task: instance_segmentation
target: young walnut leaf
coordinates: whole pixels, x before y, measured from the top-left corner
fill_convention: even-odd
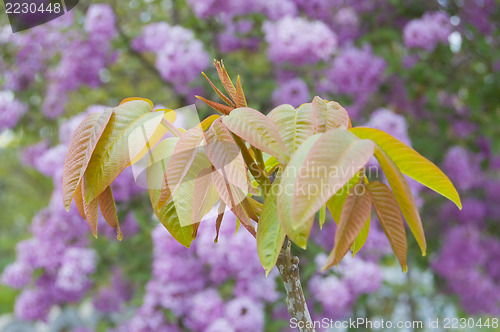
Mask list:
[[[339,190],[328,200],[326,204],[336,224],[338,224],[343,206],[347,196],[350,192],[352,188],[360,182],[360,176],[363,172],[362,170],[354,175],[348,183]],[[370,216],[365,223],[360,233],[356,238],[351,248],[352,253],[353,251],[353,256],[363,247],[366,242],[368,236],[370,225]],[[365,184],[367,181],[365,179]]]
[[[94,199],[89,203],[86,202],[85,199],[82,199],[83,211],[84,211],[85,219],[89,225],[93,236],[97,238],[98,213],[98,198]],[[83,184],[80,186],[82,191],[82,197],[85,197],[85,179],[83,179]]]
[[[195,209],[199,209],[201,218],[207,213],[208,213],[218,200],[218,197],[215,191],[211,187],[211,166],[210,162],[202,150],[199,150],[197,155],[193,163],[186,174],[184,178],[180,183],[177,190],[172,195],[172,199],[174,203],[181,226],[185,226],[190,224],[197,223],[201,221],[198,217],[194,218],[193,211],[194,196],[201,194],[204,196],[208,192],[208,200],[203,202],[212,205],[203,207],[203,204],[195,207]],[[203,184],[208,185],[195,193],[197,181],[199,186]],[[205,177],[208,179],[203,179],[200,177]],[[197,197],[198,202],[201,199]],[[204,208],[204,212],[200,210]]]
[[[173,196],[191,167],[198,153],[199,148],[203,141],[204,137],[204,133],[200,126],[197,126],[184,133],[176,144],[175,148],[166,168],[165,174],[163,178],[163,184],[158,203],[160,207],[169,202],[172,196]]]
[[[162,120],[162,124],[158,126],[156,130],[153,134],[140,153],[130,162],[128,166],[136,163],[140,160],[159,143],[162,138],[166,135],[169,130],[169,128],[164,125],[164,120],[168,122],[173,126],[173,124],[177,118],[177,114],[173,110],[169,109],[159,109],[161,110],[156,110],[157,112],[161,111],[165,112]]]
[[[80,183],[77,188],[74,196],[75,202],[75,204],[80,215],[83,219],[86,219],[83,201],[82,191],[82,187],[81,183]]]
[[[368,190],[356,190],[356,187],[353,187],[350,194],[347,197],[342,210],[340,220],[335,235],[335,245],[326,262],[322,269],[323,271],[334,265],[337,265],[345,255],[362,229],[371,212],[371,196]],[[364,182],[358,185],[365,187]]]
[[[219,197],[212,182],[212,168],[210,167],[201,171],[196,178],[193,190],[193,194],[191,206],[192,212],[192,217],[193,223],[198,223],[202,221],[203,216],[205,216],[217,202],[219,199]]]
[[[339,190],[328,200],[326,204],[335,222],[338,226],[343,205],[347,196],[350,192],[352,187],[359,183],[360,177],[361,172],[358,172]]]
[[[406,180],[404,176],[392,160],[384,151],[377,147],[375,151],[375,156],[379,162],[384,173],[391,187],[395,197],[406,221],[418,243],[424,256],[426,255],[426,242],[423,227],[416,203]]]
[[[382,131],[376,129],[363,127],[357,127],[350,130],[360,138],[373,140],[394,162],[401,172],[454,202],[461,210],[462,207],[459,195],[452,183],[449,179],[437,166],[410,147],[388,134]]]
[[[368,185],[368,189],[371,193],[373,206],[384,231],[399,262],[404,272],[407,272],[407,264],[406,260],[407,250],[407,244],[406,233],[403,220],[395,197],[391,190],[384,184],[378,181],[374,181]]]
[[[284,170],[280,180],[277,201],[278,219],[284,231],[292,241],[300,247],[306,249],[308,237],[314,220],[314,216],[310,218],[303,224],[294,224],[292,218],[292,203],[295,181],[298,175],[301,165],[303,165],[309,152],[314,144],[315,144],[322,135],[314,135],[307,139],[303,143],[295,152],[291,157],[290,161]]]
[[[278,130],[272,121],[264,115],[258,111],[247,107],[234,109],[229,116],[222,117],[222,121],[231,132],[245,140],[255,147],[277,158],[281,163],[285,163],[289,160],[289,155],[286,147],[282,139],[279,134]]]
[[[98,200],[99,207],[102,215],[108,224],[108,225],[117,230],[117,239],[121,241],[123,237],[123,235],[120,229],[119,224],[115,203],[112,193],[111,187],[108,186],[103,192],[99,195]]]
[[[315,133],[319,133],[341,127],[348,128],[350,127],[350,120],[347,111],[341,106],[336,102],[328,102],[317,96],[313,100],[311,104],[312,111],[315,130]]]
[[[81,195],[81,187],[79,193],[76,188],[80,187],[82,179],[96,145],[104,131],[112,115],[112,110],[107,110],[100,114],[98,113],[91,114],[78,126],[73,135],[70,142],[64,165],[62,186],[64,206],[68,212],[72,200],[75,195]]]
[[[275,265],[285,238],[285,234],[278,219],[276,199],[279,188],[279,178],[277,178],[272,185],[268,195],[265,200],[257,229],[257,250],[262,265],[266,271],[267,276],[271,270]]]
[[[249,181],[245,164],[239,148],[234,140],[232,135],[219,118],[214,122],[205,135],[206,144],[205,147],[205,151],[212,164],[216,170],[221,172],[229,184],[238,188],[247,193],[249,186]]]
[[[292,203],[292,225],[299,225],[311,217],[329,200],[331,196],[344,186],[359,170],[363,168],[373,154],[375,144],[369,140],[360,140],[344,128],[338,128],[319,135],[318,139],[307,153],[303,163],[299,165],[298,173],[294,183]]]
[[[273,122],[278,129],[279,133],[282,138],[287,149],[290,154],[293,154],[302,143],[308,138],[314,134],[314,121],[311,104],[304,104],[296,109],[293,106],[286,104],[277,107],[270,112],[268,116]]]
[[[208,100],[200,96],[194,96],[215,110],[223,114],[228,115],[234,108],[235,107],[228,106],[215,102]]]
[[[85,195],[84,199],[87,203],[98,197],[116,178],[131,161],[140,154],[157,129],[164,115],[164,111],[153,112],[150,104],[142,100],[134,100],[123,104],[113,109],[114,114],[96,146],[91,158],[84,176],[86,180]]]
[[[247,104],[243,89],[242,88],[239,75],[237,77],[236,100],[235,98],[236,108],[247,107]]]
[[[173,153],[179,138],[173,137],[160,142],[156,148],[151,153],[147,169],[147,176],[150,200],[155,214],[171,235],[182,245],[189,247],[194,238],[195,233],[195,225],[190,225],[182,227],[178,218],[174,203],[172,200],[158,209],[158,201],[160,194],[163,181],[163,176],[169,160]]]
[[[350,249],[351,249],[352,253],[352,257],[354,257],[362,248],[365,244],[368,238],[370,228],[371,220],[371,214],[369,214],[367,219],[364,224],[363,227],[358,235],[355,239]]]
[[[219,62],[214,60],[214,64],[218,73],[220,79],[225,89],[233,101],[236,101],[237,99],[236,89],[229,76],[225,68],[222,60]]]
[[[211,81],[203,71],[202,74],[207,81],[208,81],[212,88],[227,105],[233,108],[236,108],[236,106],[233,101],[232,101],[219,90]]]
[[[231,210],[238,218],[243,224],[246,229],[254,236],[256,235],[255,230],[250,220],[251,219],[249,211],[246,210],[242,203],[247,198],[247,194],[237,187],[230,184],[221,170],[214,170],[212,177],[213,183],[223,203],[228,206]]]

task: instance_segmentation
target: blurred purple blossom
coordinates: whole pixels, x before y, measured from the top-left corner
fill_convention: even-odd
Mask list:
[[[396,113],[388,109],[384,108],[381,108],[376,110],[370,114],[370,118],[368,122],[363,125],[365,126],[381,130],[391,135],[397,139],[410,146],[411,146],[411,142],[408,133],[408,125],[406,120],[404,116]]]
[[[154,23],[143,28],[142,34],[133,41],[133,46],[136,51],[143,52],[152,52],[156,53],[156,61],[155,65],[163,80],[172,84],[178,93],[184,93],[189,91],[188,87],[190,83],[199,77],[199,73],[207,67],[209,63],[209,58],[202,42],[196,39],[192,30],[186,29],[180,26],[171,26],[166,23]]]
[[[497,250],[500,246],[498,239],[484,236],[476,228],[469,226],[459,226],[448,231],[439,254],[433,259],[432,266],[437,273],[448,281],[449,288],[460,297],[461,304],[469,314],[481,314],[496,315],[500,314],[500,287],[498,271],[498,265],[499,261],[494,259],[499,255]],[[485,245],[489,250],[484,250]]]
[[[268,44],[268,55],[271,61],[277,64],[288,63],[295,65],[313,64],[321,60],[325,61],[329,59],[337,49],[337,36],[323,22],[317,21],[308,21],[303,18],[295,18],[288,16],[274,22],[265,22],[263,28],[265,35],[265,39]]]
[[[428,12],[420,19],[415,19],[411,21],[404,27],[403,36],[405,45],[410,48],[420,48],[429,52],[433,51],[439,42],[448,43],[448,38],[452,31],[452,27],[449,15],[442,12],[434,12],[432,13]]]
[[[309,89],[307,85],[302,79],[298,78],[294,78],[281,83],[274,91],[272,96],[273,102],[276,106],[282,104],[289,104],[295,107],[299,107],[303,103],[309,102],[310,98],[310,94]]]
[[[446,173],[460,190],[467,191],[477,186],[482,180],[482,173],[478,158],[470,153],[471,152],[460,146],[454,146],[449,149],[446,154],[444,159],[443,166]]]
[[[5,90],[0,92],[0,132],[5,129],[9,129],[14,127],[18,123],[19,119],[27,113],[28,109],[27,105],[15,99],[12,91]]]
[[[331,68],[326,73],[326,78],[329,85],[328,88],[332,93],[337,93],[350,95],[359,100],[368,96],[377,90],[382,82],[384,73],[386,68],[386,63],[384,59],[373,54],[371,47],[366,46],[360,49],[352,47],[342,49],[340,53],[334,60]]]

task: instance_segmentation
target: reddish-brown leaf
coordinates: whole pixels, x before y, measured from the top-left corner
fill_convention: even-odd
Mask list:
[[[70,142],[64,165],[62,186],[64,206],[69,211],[70,205],[78,187],[80,186],[82,178],[91,158],[92,154],[112,115],[112,110],[107,110],[103,113],[96,113],[88,115],[86,119],[78,126],[73,135]]]
[[[97,239],[98,212],[98,200],[97,198],[88,203],[84,199],[82,200],[85,217],[85,219],[89,225],[92,233]],[[82,197],[85,197],[84,187],[83,185],[81,186],[82,190]]]
[[[243,89],[242,88],[239,75],[237,77],[236,100],[235,98],[236,107],[240,108],[241,107],[247,107],[247,104]]]
[[[112,188],[108,186],[98,197],[98,201],[100,210],[104,218],[109,226],[117,230],[117,239],[120,240],[122,239],[122,234],[120,229],[119,224],[115,203],[111,189]]]
[[[81,183],[77,187],[74,198],[75,200],[75,205],[76,205],[80,215],[84,219],[86,218],[84,209],[82,192]]]
[[[215,66],[217,70],[219,77],[225,89],[231,98],[235,101],[236,101],[237,97],[236,96],[236,90],[225,68],[222,59],[220,62],[216,61],[214,61]]]
[[[220,201],[218,209],[218,215],[216,221],[216,236],[214,240],[215,243],[219,242],[218,241],[220,230],[221,225],[225,210],[226,206],[224,203],[225,202]]]
[[[395,197],[391,190],[384,184],[378,181],[373,181],[368,186],[368,190],[370,191],[374,208],[377,214],[378,218],[396,256],[397,257],[404,272],[407,272],[407,264],[406,260],[407,250],[407,243],[406,232],[400,210]]]
[[[227,115],[235,108],[228,106],[218,103],[208,100],[200,96],[194,96],[198,99],[202,101],[209,106],[219,112],[223,114]]]
[[[409,186],[405,178],[393,160],[382,150],[377,146],[375,150],[375,156],[378,160],[397,201],[403,215],[410,229],[421,249],[423,257],[426,255],[426,240],[418,208]]]
[[[364,183],[361,183],[357,186],[362,186],[363,190],[353,187],[350,194],[347,197],[343,206],[339,223],[335,235],[335,245],[326,262],[322,269],[325,270],[334,265],[336,265],[340,262],[347,252],[362,229],[371,212],[371,196]]]
[[[211,81],[203,71],[202,74],[207,81],[208,81],[212,88],[219,96],[225,103],[231,107],[235,108],[236,106],[233,102],[218,89]]]

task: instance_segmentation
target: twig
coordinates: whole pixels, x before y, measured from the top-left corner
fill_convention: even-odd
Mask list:
[[[283,281],[287,296],[287,305],[288,311],[292,318],[295,318],[299,332],[315,332],[314,327],[306,302],[300,280],[299,269],[299,259],[295,256],[291,256],[290,248],[291,244],[289,239],[286,238],[278,258],[276,265]]]

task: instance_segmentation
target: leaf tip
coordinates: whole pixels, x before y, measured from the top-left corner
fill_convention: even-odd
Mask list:
[[[118,225],[117,232],[117,237],[116,235],[117,240],[121,242],[123,239],[123,234],[119,226]]]
[[[402,269],[403,273],[407,273],[408,271],[408,267],[406,264],[402,266]]]
[[[425,257],[426,255],[426,250],[422,250],[422,256]]]

